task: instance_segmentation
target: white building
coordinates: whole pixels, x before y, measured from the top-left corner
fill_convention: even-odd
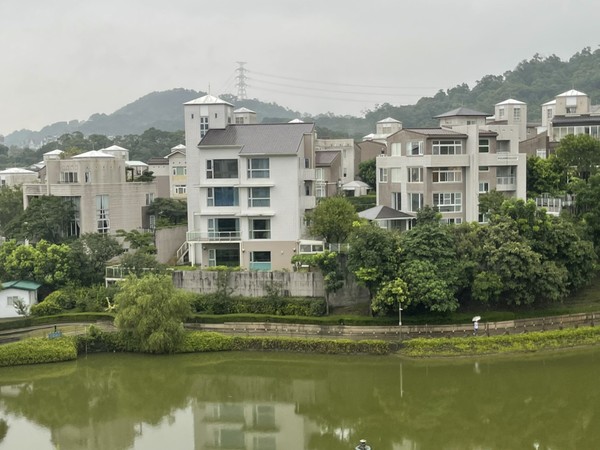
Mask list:
[[[37,296],[37,291],[42,284],[30,281],[10,281],[2,283],[2,288],[0,291],[0,318],[10,318],[19,317],[15,307],[18,301],[22,301],[28,309],[29,308],[38,303]]]

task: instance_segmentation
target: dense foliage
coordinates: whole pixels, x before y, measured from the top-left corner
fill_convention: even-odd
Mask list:
[[[345,243],[352,230],[353,223],[358,220],[358,216],[354,207],[345,197],[339,196],[325,198],[319,201],[318,205],[311,211],[306,213],[305,218],[308,223],[310,235],[324,239],[327,243]]]
[[[77,355],[77,348],[73,339],[66,337],[53,339],[39,338],[33,338],[3,345],[0,346],[0,367],[9,366],[67,361],[76,359]]]
[[[273,297],[254,297],[222,296],[217,293],[213,294],[196,295],[192,302],[192,306],[195,312],[199,314],[259,314],[293,316],[300,316],[315,317],[324,315],[326,311],[324,299],[320,298],[303,298]]]

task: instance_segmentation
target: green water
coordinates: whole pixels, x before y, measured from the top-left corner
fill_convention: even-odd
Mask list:
[[[9,425],[0,449],[184,450],[225,449],[267,450],[352,450],[361,438],[367,439],[373,450],[438,449],[600,449],[600,349],[515,358],[439,361],[407,361],[392,357],[343,357],[266,353],[226,353],[158,357],[112,354],[93,355],[71,363],[0,369],[0,417]]]

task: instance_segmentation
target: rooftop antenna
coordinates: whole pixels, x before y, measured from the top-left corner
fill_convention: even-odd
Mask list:
[[[247,78],[246,75],[247,69],[243,66],[247,63],[242,61],[237,61],[238,66],[239,66],[236,70],[237,74],[235,78],[236,78],[237,93],[237,100],[243,100],[247,99],[246,93],[246,89],[247,85],[246,82]]]

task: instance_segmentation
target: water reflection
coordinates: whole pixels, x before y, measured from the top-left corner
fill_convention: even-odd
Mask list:
[[[516,359],[439,362],[409,362],[390,357],[335,357],[271,354],[227,354],[150,357],[135,355],[96,355],[71,363],[0,370],[0,413],[6,424],[5,439],[0,441],[0,449],[21,448],[24,442],[32,442],[29,448],[70,450],[183,449],[312,450],[345,450],[353,448],[361,438],[366,438],[374,450],[483,449],[531,448],[548,449],[594,448],[600,440],[600,388],[597,381],[600,370],[600,350],[579,353]]]

